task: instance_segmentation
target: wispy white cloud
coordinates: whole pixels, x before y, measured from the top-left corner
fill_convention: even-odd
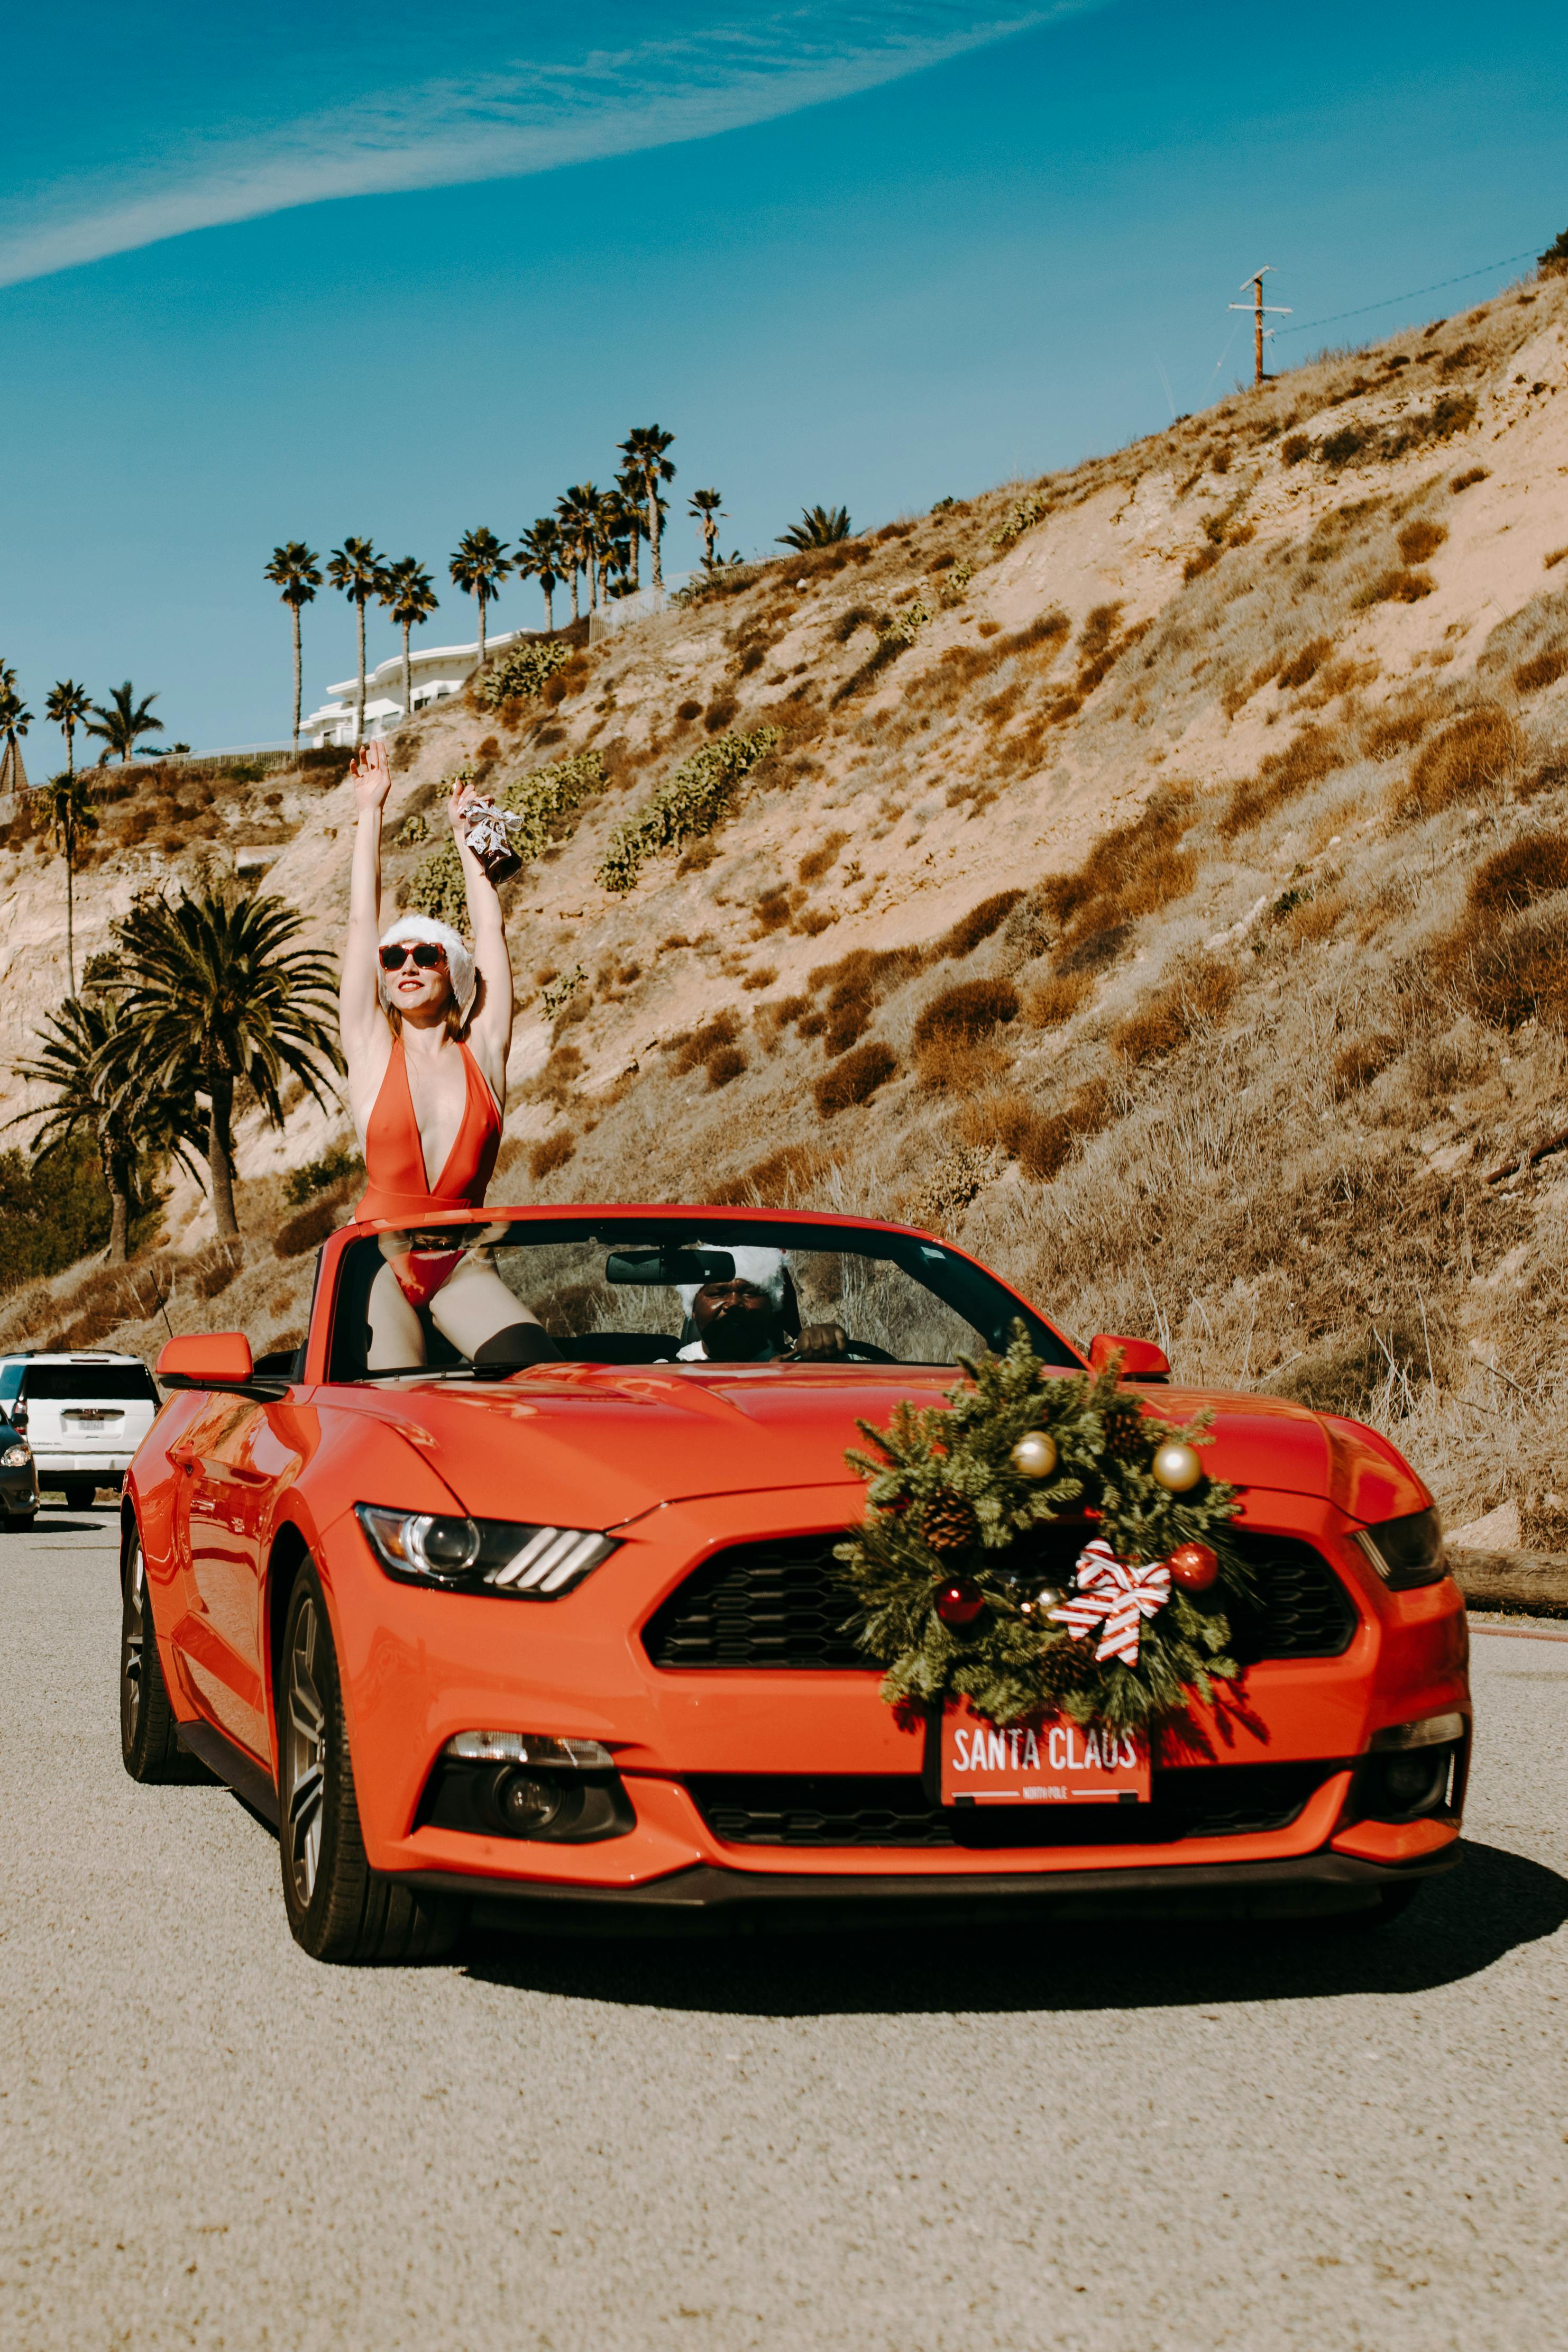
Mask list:
[[[359,94],[280,126],[179,136],[169,151],[124,170],[79,174],[0,208],[0,285],[17,283],[189,232],[327,200],[519,175],[735,130],[873,87],[1104,0],[1055,0],[1002,7],[971,0],[890,0],[879,7],[844,8],[822,0],[800,0],[744,20],[688,24],[676,33],[546,62],[524,60]]]

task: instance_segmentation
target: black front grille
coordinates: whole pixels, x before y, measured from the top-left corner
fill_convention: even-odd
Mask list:
[[[1185,1838],[1228,1836],[1280,1830],[1296,1818],[1315,1789],[1337,1768],[1331,1761],[1188,1768],[1155,1771],[1148,1805],[1042,1805],[942,1809],[929,1804],[920,1776],[857,1776],[700,1775],[685,1781],[713,1834],[727,1843],[823,1847],[974,1848],[984,1849],[1173,1843]]]
[[[707,1559],[661,1606],[644,1631],[644,1647],[657,1668],[872,1669],[846,1628],[856,1606],[832,1550],[842,1536],[831,1534],[772,1539],[731,1547]],[[1328,1561],[1312,1546],[1296,1539],[1239,1530],[1230,1539],[1251,1570],[1256,1601],[1231,1613],[1235,1653],[1240,1661],[1336,1656],[1346,1648],[1358,1622],[1352,1598]],[[1082,1523],[1037,1529],[1029,1539],[1028,1570],[1031,1577],[1065,1583],[1089,1530]]]

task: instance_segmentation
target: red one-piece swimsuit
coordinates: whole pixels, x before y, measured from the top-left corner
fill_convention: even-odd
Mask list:
[[[355,1211],[358,1222],[380,1220],[406,1229],[444,1210],[482,1206],[501,1139],[501,1118],[493,1094],[466,1043],[459,1042],[465,1078],[465,1104],[456,1137],[433,1187],[429,1184],[423,1145],[412,1099],[402,1040],[393,1039],[388,1065],[367,1125],[364,1148],[369,1188]],[[388,1259],[401,1288],[413,1306],[423,1306],[439,1290],[466,1252],[418,1248],[392,1254]]]

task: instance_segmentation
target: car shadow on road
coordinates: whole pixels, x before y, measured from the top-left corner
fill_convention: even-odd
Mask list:
[[[783,2016],[1103,2010],[1426,1991],[1478,1974],[1517,1947],[1552,1934],[1568,1919],[1568,1878],[1506,1849],[1466,1841],[1461,1868],[1429,1884],[1406,1916],[1384,1927],[1357,1923],[1219,1924],[1147,1919],[928,1929],[674,1938],[517,1937],[475,1931],[461,1956],[468,1974],[486,1983],[615,2003],[720,2014]]]

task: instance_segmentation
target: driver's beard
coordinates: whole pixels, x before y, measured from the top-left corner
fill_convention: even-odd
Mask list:
[[[772,1337],[771,1317],[745,1309],[732,1309],[711,1319],[702,1336],[705,1355],[710,1360],[730,1362],[755,1360],[768,1349]]]

